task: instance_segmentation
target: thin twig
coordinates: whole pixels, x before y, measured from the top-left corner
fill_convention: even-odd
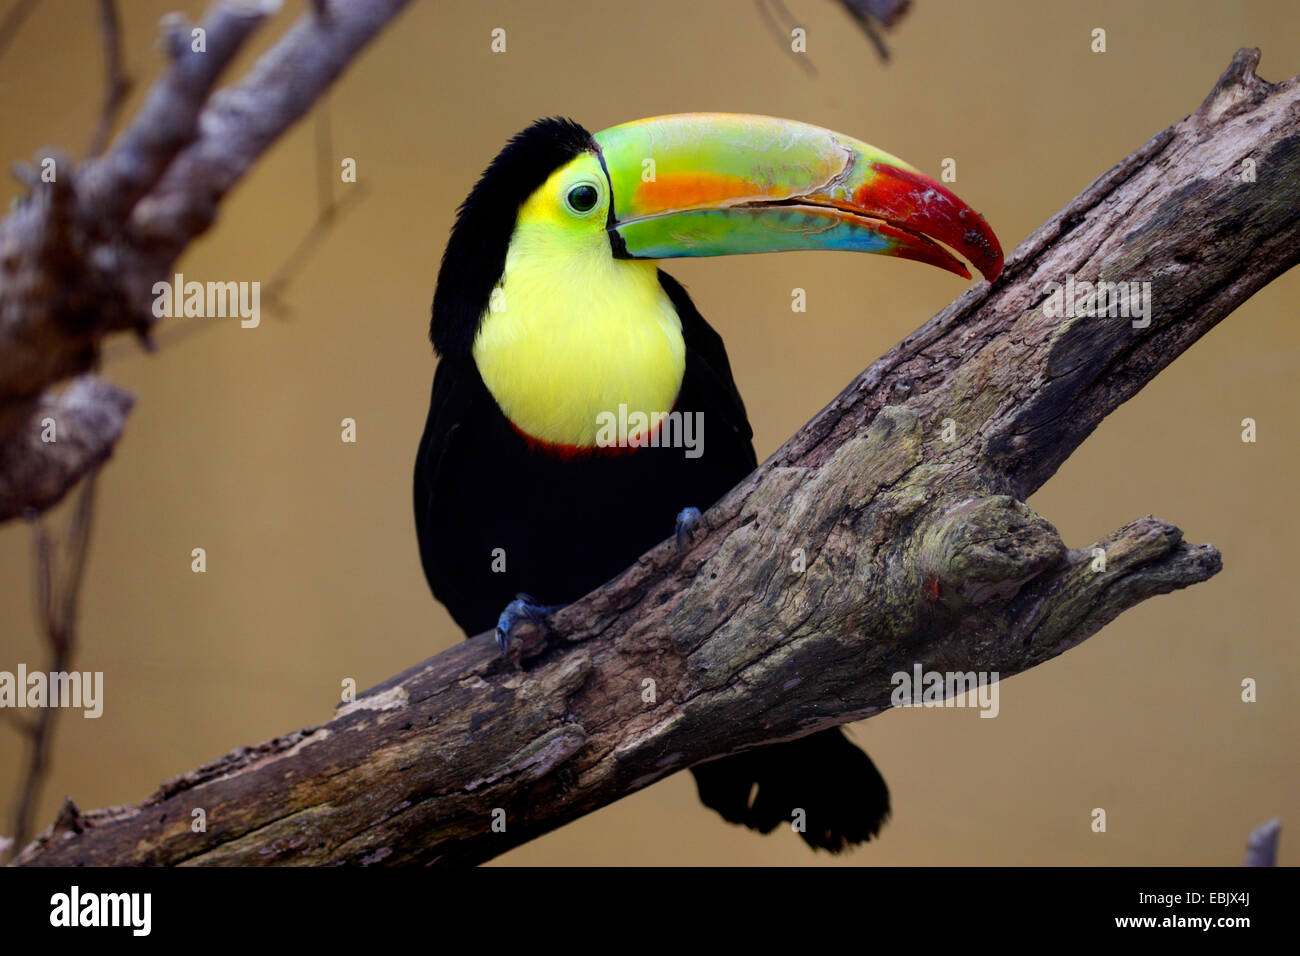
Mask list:
[[[286,319],[293,311],[283,296],[291,281],[329,230],[340,222],[344,213],[357,204],[366,194],[365,185],[358,183],[341,198],[333,203],[328,219],[318,218],[307,231],[262,288],[262,300],[277,318]],[[151,337],[149,351],[154,352],[177,346],[202,331],[224,327],[221,322],[188,320],[174,323]],[[140,352],[139,344],[132,340],[119,340],[106,346],[103,353],[104,364],[110,364]]]
[[[54,545],[42,520],[38,518],[33,523],[37,612],[50,650],[48,673],[63,673],[70,669],[76,643],[76,625],[78,604],[93,520],[97,473],[91,473],[81,485],[62,550]],[[41,709],[38,717],[24,728],[28,741],[28,762],[18,789],[11,849],[24,846],[31,834],[33,816],[48,773],[57,708],[47,705]],[[63,550],[65,568],[60,572],[57,554]]]
[[[327,99],[322,104],[316,120],[316,162],[318,210],[316,219],[262,288],[262,300],[277,318],[286,319],[293,311],[283,296],[291,282],[331,227],[339,221],[342,214],[365,194],[365,185],[358,183],[340,199],[334,199],[334,163],[331,119]],[[151,338],[151,351],[175,345],[204,329],[219,327],[215,322],[186,322],[169,328]],[[109,346],[105,351],[105,362],[111,362],[137,351],[135,344],[124,341]]]
[[[787,49],[805,72],[811,76],[818,76],[818,71],[806,52],[801,54],[793,50],[789,42],[788,27],[783,27],[777,20],[777,15],[768,7],[769,2],[779,11],[785,15],[788,24],[794,23],[788,12],[780,0],[755,0],[758,9],[761,17],[776,41],[782,48]]]
[[[838,0],[839,4],[850,14],[870,40],[883,61],[889,62],[890,54],[879,31],[893,27],[910,7],[910,0]]]
[[[0,57],[2,55],[25,20],[36,5],[36,0],[17,0],[13,6],[0,24]]]
[[[324,97],[317,112],[316,127],[316,147],[318,202],[318,218],[327,219],[333,214],[334,198],[334,184],[332,130],[329,98]]]
[[[133,82],[124,72],[120,28],[120,18],[115,0],[99,0],[100,21],[105,55],[105,97],[99,121],[88,149],[88,156],[93,157],[101,154],[107,146],[112,130]]]
[[[316,220],[265,285],[263,289],[263,300],[279,311],[282,318],[290,311],[283,296],[295,275],[344,211],[352,206],[365,195],[364,185],[357,184],[341,199],[333,202]]]

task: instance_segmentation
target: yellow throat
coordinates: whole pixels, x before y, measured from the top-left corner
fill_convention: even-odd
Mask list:
[[[576,235],[563,229],[547,184],[521,207],[502,276],[484,314],[473,347],[473,356],[483,381],[506,417],[525,435],[550,445],[595,448],[601,413],[619,415],[619,406],[648,415],[673,410],[685,369],[685,346],[679,317],[659,282],[656,262],[613,258],[604,229]]]

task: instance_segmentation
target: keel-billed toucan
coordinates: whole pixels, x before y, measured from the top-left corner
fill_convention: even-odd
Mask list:
[[[432,307],[431,340],[440,358],[415,469],[414,504],[422,562],[431,589],[469,636],[495,627],[504,650],[516,618],[544,616],[547,607],[574,601],[625,570],[644,552],[693,520],[756,467],[750,427],[722,342],[677,281],[657,268],[659,259],[807,249],[853,250],[916,259],[970,278],[964,266],[939,243],[959,252],[991,281],[1001,272],[1002,250],[986,222],[946,188],[900,160],[855,139],[801,123],[750,115],[684,114],[626,123],[593,135],[568,119],[544,119],[515,136],[488,167],[461,207],[442,260]],[[890,810],[887,787],[869,758],[836,728],[693,767],[702,801],[728,819],[767,833],[803,809],[805,841],[834,851],[874,836]],[[702,441],[693,450],[649,439],[669,411],[703,422]],[[630,423],[612,442],[611,415]]]

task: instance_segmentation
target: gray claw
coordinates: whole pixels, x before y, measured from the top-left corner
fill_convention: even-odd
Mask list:
[[[688,507],[681,510],[676,517],[675,537],[678,551],[684,551],[693,543],[702,521],[701,511],[694,507]]]
[[[495,632],[496,643],[503,657],[508,654],[512,632],[519,623],[528,621],[544,628],[546,624],[546,618],[554,608],[543,605],[528,594],[519,594],[516,599],[510,602],[500,614]]]

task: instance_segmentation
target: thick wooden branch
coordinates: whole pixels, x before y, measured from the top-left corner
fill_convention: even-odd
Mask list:
[[[55,396],[41,394],[60,381],[95,369],[104,337],[131,329],[145,338],[156,320],[152,313],[153,283],[170,280],[173,265],[190,242],[214,223],[219,204],[270,145],[309,110],[344,68],[410,0],[348,0],[317,3],[266,52],[238,84],[213,92],[219,78],[278,2],[218,0],[201,23],[203,49],[197,49],[194,27],[177,16],[164,20],[164,39],[171,65],[151,89],[141,109],[105,154],[77,164],[57,152],[38,156],[44,176],[19,169],[31,191],[0,224],[0,519],[44,509],[57,502],[77,479],[110,453],[123,423],[104,417],[102,430],[89,434],[84,423],[68,423],[85,436],[84,443],[56,449],[31,431],[33,406],[58,404]],[[41,480],[24,484],[13,476],[39,476]],[[125,416],[130,404],[115,402]]]
[[[244,749],[166,783],[141,805],[67,814],[19,857],[27,864],[179,864],[468,863],[482,861],[696,762],[878,713],[890,705],[894,674],[913,669],[1014,674],[1074,647],[1130,606],[1213,576],[1221,565],[1214,547],[1185,543],[1177,527],[1143,517],[1079,550],[1068,549],[1050,523],[1022,503],[1106,416],[1234,308],[1300,257],[1300,83],[1269,85],[1253,75],[1259,52],[1242,51],[1202,107],[1109,171],[1015,250],[999,283],[977,285],[867,370],[705,518],[707,534],[682,556],[667,541],[610,584],[554,616],[552,635],[534,635],[518,663],[499,660],[490,635],[479,636],[393,678],[341,709],[329,723]],[[1051,316],[1048,282],[1150,281],[1150,319]],[[192,832],[193,812],[202,808],[207,831]]]

